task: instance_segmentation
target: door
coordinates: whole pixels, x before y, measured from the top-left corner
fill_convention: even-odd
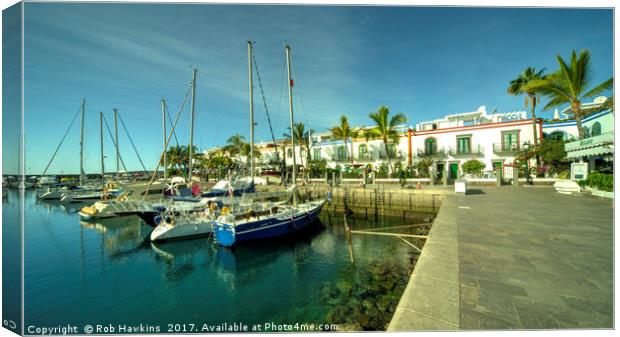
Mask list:
[[[443,177],[444,173],[444,164],[442,163],[437,163],[437,177],[440,181]]]
[[[495,173],[500,175],[500,179],[503,179],[503,162],[501,161],[493,161],[492,166],[493,164],[493,169]]]
[[[450,179],[457,179],[458,173],[458,163],[450,163],[449,170],[450,168]]]

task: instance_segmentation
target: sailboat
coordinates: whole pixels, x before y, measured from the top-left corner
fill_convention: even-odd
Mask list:
[[[319,215],[325,203],[325,199],[298,203],[295,189],[296,179],[296,168],[295,151],[293,151],[292,190],[292,205],[276,205],[265,212],[260,202],[254,206],[263,210],[240,214],[233,212],[219,216],[214,225],[214,231],[217,242],[223,246],[229,247],[244,241],[272,238],[292,234],[304,228],[313,222]],[[286,43],[285,50],[287,64],[290,119],[290,128],[294,131],[294,119],[292,94],[293,84],[291,77],[290,52],[290,46]],[[250,73],[250,98],[251,114],[253,113],[252,108],[251,71]],[[251,148],[253,148],[253,120],[251,116]],[[291,131],[291,141],[293,150],[295,146],[294,133]],[[248,49],[251,54],[252,43],[248,40]],[[250,151],[252,164],[253,169],[253,151]],[[251,176],[255,175],[252,169]]]
[[[100,186],[85,185],[86,176],[83,168],[84,138],[84,132],[85,112],[86,100],[82,99],[79,112],[81,117],[80,142],[80,169],[79,182],[78,186],[49,186],[43,190],[38,192],[36,196],[38,199],[45,200],[61,200],[65,195],[76,196],[97,193],[102,190]],[[65,138],[73,124],[72,121],[66,132],[52,156],[45,169],[41,175],[41,179],[46,178],[46,174]]]

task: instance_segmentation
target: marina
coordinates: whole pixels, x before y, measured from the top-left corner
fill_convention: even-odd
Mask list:
[[[613,8],[511,8],[407,6],[330,6],[194,4],[56,3],[25,1],[3,10],[3,56],[10,71],[4,71],[2,220],[3,240],[3,326],[16,333],[79,334],[254,332],[379,332],[534,329],[614,329],[614,147],[615,117],[613,63]]]
[[[232,249],[218,246],[208,237],[163,243],[151,242],[148,237],[153,229],[134,216],[103,220],[99,222],[81,221],[74,206],[51,201],[36,200],[34,193],[27,191],[25,201],[32,211],[26,221],[26,284],[27,322],[39,326],[50,326],[61,323],[81,324],[92,323],[92,318],[111,323],[136,324],[140,323],[157,324],[164,321],[217,323],[236,320],[250,323],[307,321],[341,324],[343,329],[385,330],[394,310],[418,255],[415,249],[393,237],[363,236],[353,238],[354,264],[350,262],[347,236],[341,215],[323,210],[319,219],[299,235],[282,240],[244,244]],[[404,224],[403,219],[387,217],[377,220],[352,217],[347,221],[352,228],[378,228]],[[9,190],[8,202],[4,203],[3,222],[15,221],[17,217],[16,190]],[[360,303],[365,300],[373,301],[366,310]],[[353,291],[365,294],[355,298],[349,297]],[[67,308],[76,308],[69,311],[71,319],[67,322]],[[375,301],[385,310],[377,312]]]

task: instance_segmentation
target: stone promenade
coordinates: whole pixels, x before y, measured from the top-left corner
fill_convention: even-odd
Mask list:
[[[483,188],[469,187],[472,194],[446,197],[434,224],[422,254],[389,327],[389,331],[416,330],[604,328],[613,328],[613,202],[586,195],[562,195],[547,187],[493,187]]]

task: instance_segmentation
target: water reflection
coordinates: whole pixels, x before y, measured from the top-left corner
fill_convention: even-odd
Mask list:
[[[324,322],[329,313],[332,322],[345,322],[347,317],[365,317],[375,315],[372,309],[361,313],[348,309],[344,315],[334,308],[353,308],[359,303],[345,300],[351,297],[367,296],[368,284],[378,283],[388,275],[407,274],[409,246],[394,237],[359,236],[353,239],[356,264],[351,264],[341,216],[322,214],[319,222],[293,237],[241,245],[232,249],[218,247],[210,237],[153,244],[148,240],[151,227],[145,225],[136,217],[113,218],[94,222],[81,222],[77,213],[81,205],[64,205],[56,201],[38,201],[30,191],[26,191],[25,244],[25,307],[28,324],[53,326],[66,323],[91,324],[94,316],[100,321],[133,324],[141,322],[186,321],[190,318],[209,323],[219,323],[236,319],[250,323],[279,322]],[[403,225],[402,219],[381,223],[349,217],[349,226],[358,229],[387,225]],[[12,191],[3,205],[4,217],[18,219],[17,191]],[[374,291],[402,291],[399,287],[382,284],[373,286]],[[387,300],[381,297],[371,302],[392,306],[400,294],[396,294]],[[376,278],[363,279],[370,273],[377,274]]]

